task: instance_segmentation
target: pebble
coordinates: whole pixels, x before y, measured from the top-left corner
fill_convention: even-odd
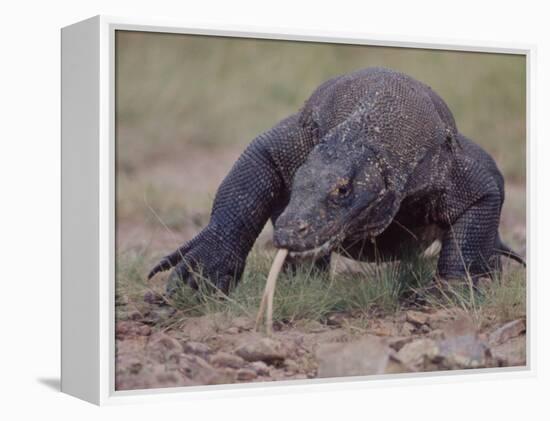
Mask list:
[[[413,324],[409,322],[405,322],[401,327],[400,331],[400,335],[403,336],[408,336],[412,334],[416,329],[416,328]]]
[[[200,342],[189,341],[184,344],[183,349],[185,353],[188,353],[202,356],[203,357],[211,353],[211,350],[209,346],[205,344]]]
[[[260,340],[256,339],[245,343],[236,350],[236,354],[249,362],[258,361],[263,361],[267,363],[272,363],[284,360],[286,356],[285,350],[280,342],[269,338],[261,338]]]
[[[141,336],[150,336],[152,332],[152,330],[150,326],[146,325],[142,325],[138,330],[138,334]]]
[[[237,371],[237,380],[246,381],[248,381],[256,378],[257,374],[254,370],[245,368],[242,368]]]
[[[262,361],[255,361],[250,364],[250,366],[257,374],[261,376],[268,375],[270,374],[270,371],[269,366]]]
[[[425,357],[432,358],[438,355],[439,349],[436,342],[430,339],[423,338],[406,344],[398,351],[397,356],[400,361],[407,365],[414,366],[422,365]]]
[[[218,352],[210,358],[210,362],[214,365],[228,367],[237,369],[242,367],[244,364],[244,360],[240,356],[224,352]]]
[[[160,347],[172,351],[177,351],[181,352],[182,348],[181,344],[175,339],[163,333],[157,333],[150,337],[153,345],[153,346]]]
[[[520,335],[526,331],[526,323],[524,319],[520,319],[507,323],[491,333],[489,336],[489,343],[493,345],[501,344],[511,339]]]
[[[294,373],[298,372],[300,368],[296,361],[295,361],[291,359],[285,359],[284,362],[284,368],[290,372]]]
[[[417,311],[414,310],[410,310],[406,312],[406,320],[411,323],[419,326],[427,323],[428,319],[429,316],[427,314]]]

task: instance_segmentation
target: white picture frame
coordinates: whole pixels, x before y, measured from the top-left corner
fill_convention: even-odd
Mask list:
[[[379,378],[388,383],[442,382],[472,380],[475,376],[508,378],[530,376],[536,372],[532,345],[534,330],[530,328],[534,316],[533,283],[529,273],[529,249],[533,239],[531,234],[530,183],[531,177],[527,177],[527,211],[528,307],[527,366],[520,368],[487,369],[447,372],[375,376],[329,380],[311,380],[257,384],[189,387],[135,391],[114,391],[114,343],[115,223],[114,202],[115,198],[114,63],[114,35],[117,30],[141,31],[322,42],[487,52],[525,55],[527,64],[527,161],[529,174],[532,146],[529,129],[532,106],[532,58],[535,52],[534,46],[479,42],[464,44],[458,41],[391,38],[367,34],[302,31],[282,32],[276,28],[262,29],[232,26],[191,27],[175,22],[97,16],[62,29],[62,319],[62,367],[61,388],[63,392],[99,405],[143,401],[194,399],[215,396],[236,396],[268,393],[276,388],[278,393],[293,393],[297,391],[326,390],[343,385],[350,388],[377,387]]]

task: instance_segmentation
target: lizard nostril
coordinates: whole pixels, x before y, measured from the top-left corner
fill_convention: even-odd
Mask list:
[[[302,221],[298,224],[298,233],[303,234],[304,234],[309,230],[309,226],[311,226],[307,223]]]

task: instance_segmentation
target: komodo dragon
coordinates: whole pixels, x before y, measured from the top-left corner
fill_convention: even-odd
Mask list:
[[[305,256],[313,257],[318,267],[326,267],[332,250],[362,261],[399,259],[401,253],[413,246],[422,251],[437,239],[442,241],[436,275],[444,279],[487,276],[500,270],[500,256],[504,255],[525,264],[522,258],[499,240],[498,228],[504,196],[504,180],[493,159],[479,146],[458,132],[451,112],[442,99],[428,86],[404,74],[385,68],[369,68],[334,78],[318,87],[302,108],[253,140],[236,162],[218,189],[208,225],[194,238],[160,261],[149,273],[149,279],[159,272],[175,267],[167,286],[169,295],[178,290],[183,282],[197,289],[200,273],[226,293],[241,277],[249,251],[269,218],[274,223],[274,242],[276,247],[288,249],[295,260]]]

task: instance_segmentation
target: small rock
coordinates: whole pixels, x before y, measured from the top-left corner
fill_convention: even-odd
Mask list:
[[[139,359],[135,358],[128,362],[129,371],[133,374],[137,374],[142,370],[143,366],[143,364]]]
[[[242,367],[244,364],[244,360],[240,356],[224,352],[218,352],[210,358],[210,361],[213,365],[229,367],[237,369]]]
[[[526,339],[523,335],[511,339],[502,344],[491,347],[491,354],[499,366],[526,366]]]
[[[350,343],[335,343],[321,344],[318,349],[316,355],[318,363],[318,377],[331,377],[354,376],[380,374],[385,372],[389,359],[390,349],[384,344],[382,340],[375,336],[368,336],[359,341]]]
[[[128,319],[135,321],[141,320],[143,316],[142,315],[140,311],[135,310],[128,314]]]
[[[501,344],[511,339],[520,335],[526,331],[526,323],[524,319],[520,319],[507,323],[496,330],[489,335],[489,343],[492,345],[496,345]]]
[[[185,353],[193,354],[198,355],[204,358],[206,356],[211,353],[211,351],[210,347],[206,344],[198,342],[189,341],[184,344],[183,349]]]
[[[429,316],[425,313],[413,310],[410,310],[406,312],[406,320],[411,323],[419,326],[427,323],[428,319]]]
[[[453,337],[444,340],[439,343],[439,357],[444,360],[439,364],[444,366],[441,368],[454,369],[480,368],[487,365],[489,355],[487,346],[479,339],[477,335],[469,334],[465,335]]]
[[[426,334],[430,333],[431,330],[429,326],[427,325],[421,325],[420,328],[420,332]]]
[[[344,313],[331,313],[327,318],[327,325],[332,326],[342,326],[347,320],[347,315]]]
[[[127,335],[130,331],[130,324],[127,322],[118,322],[116,325],[115,333],[117,338],[121,338]]]
[[[368,329],[369,333],[379,336],[399,336],[399,332],[397,328],[396,324],[390,321],[382,320],[373,320],[371,325],[369,325]]]
[[[143,336],[147,336],[151,335],[152,331],[151,327],[147,325],[142,325],[138,330],[138,335]]]
[[[444,331],[441,329],[433,329],[435,330],[431,330],[428,334],[429,339],[440,340],[444,339],[445,335]]]
[[[407,365],[401,361],[396,357],[395,353],[390,353],[390,357],[387,365],[385,371],[386,374],[394,374],[412,372],[418,371],[412,367]]]
[[[295,373],[299,371],[300,369],[299,365],[293,360],[288,358],[284,360],[284,368],[290,372]]]
[[[182,347],[180,343],[175,339],[166,334],[162,333],[157,333],[152,335],[150,341],[151,339],[151,346],[157,348],[162,348],[166,350],[178,352],[182,352]]]
[[[406,344],[401,348],[397,354],[397,358],[406,365],[415,367],[423,365],[425,358],[433,358],[437,356],[439,352],[439,350],[436,342],[430,339],[422,338]]]
[[[257,374],[258,375],[262,376],[266,375],[266,376],[270,374],[270,371],[269,366],[262,361],[255,361],[250,364],[251,369],[253,369]]]
[[[242,368],[237,371],[237,380],[244,381],[249,381],[254,379],[257,377],[257,373],[254,370],[245,368]]]
[[[451,320],[446,323],[442,324],[441,328],[444,331],[445,337],[450,338],[458,336],[475,335],[477,334],[477,330],[474,322],[471,316],[465,313],[459,313],[454,320]]]
[[[237,355],[250,362],[257,361],[263,361],[269,364],[275,362],[284,360],[287,354],[283,346],[279,341],[269,338],[262,338],[260,339],[254,339],[241,345],[236,351]]]
[[[386,339],[387,344],[393,349],[396,351],[398,351],[406,344],[414,340],[416,338],[413,336],[399,336],[397,337],[391,337]]]
[[[409,322],[406,322],[402,324],[400,331],[400,335],[403,336],[408,336],[412,334],[416,329],[415,325]]]
[[[440,329],[446,326],[452,320],[456,317],[456,312],[453,313],[450,309],[438,309],[428,315],[428,319],[427,324],[433,329]]]

